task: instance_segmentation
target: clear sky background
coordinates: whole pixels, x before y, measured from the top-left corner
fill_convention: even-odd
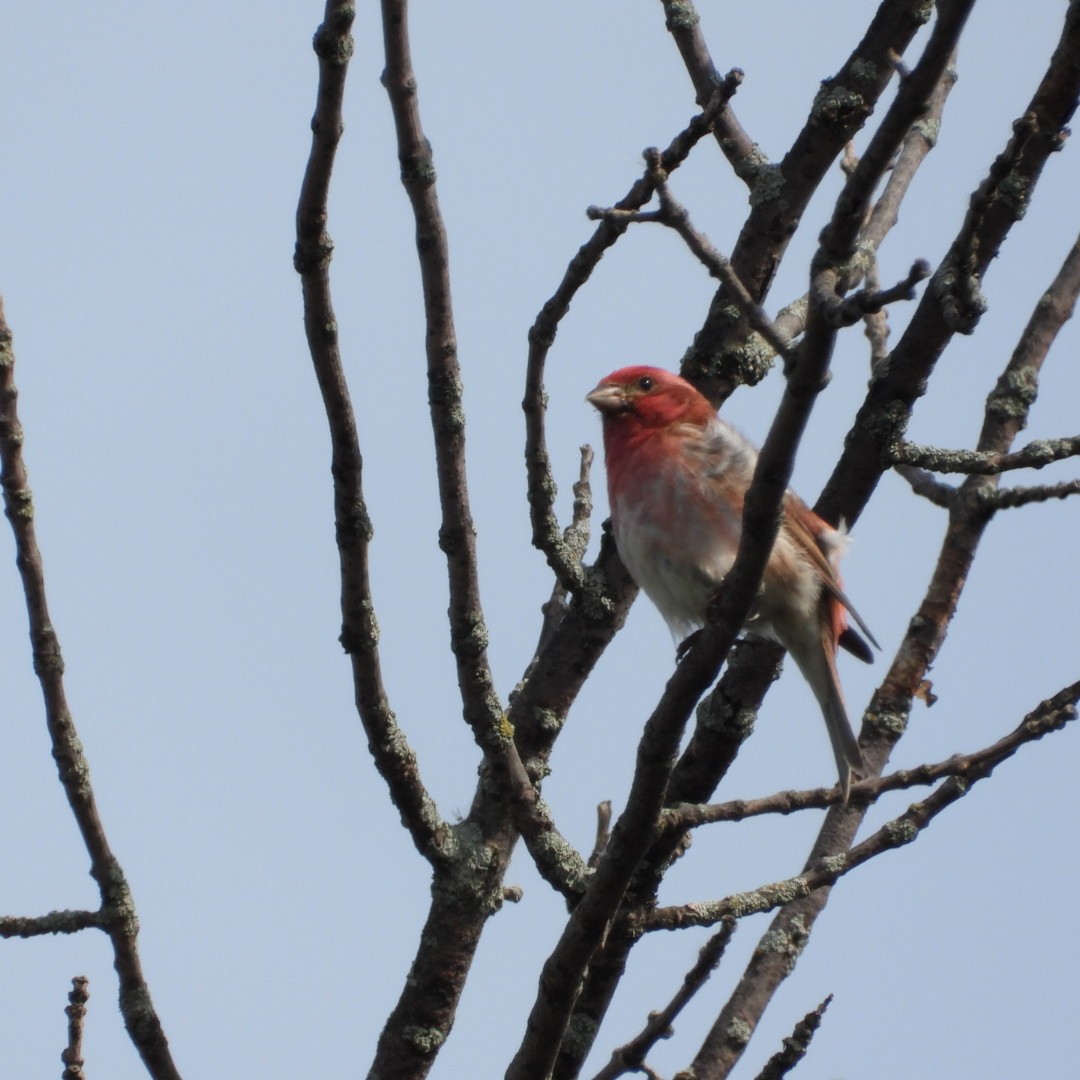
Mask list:
[[[110,839],[135,891],[145,969],[180,1069],[187,1078],[363,1076],[378,1032],[401,987],[427,905],[428,870],[401,829],[367,753],[341,648],[326,424],[303,338],[293,219],[318,75],[310,43],[322,3],[114,3],[9,4],[0,19],[0,285],[15,338],[20,405],[52,612],[67,663],[67,688]],[[447,223],[469,424],[469,463],[494,672],[506,696],[530,659],[551,575],[529,543],[521,411],[527,328],[591,228],[584,207],[616,201],[641,172],[640,149],[667,143],[695,111],[693,94],[656,0],[412,5],[414,60]],[[1076,1061],[1079,732],[1068,729],[1024,750],[908,848],[870,863],[838,886],[794,975],[776,997],[740,1069],[752,1077],[798,1018],[830,992],[836,996],[800,1078],[1066,1076]],[[445,817],[468,810],[478,755],[461,717],[447,635],[411,212],[398,180],[375,4],[361,4],[331,211],[334,295],[365,454],[375,592],[389,695]],[[893,764],[908,765],[987,745],[1080,672],[1079,500],[1001,514],[991,527],[933,677],[937,705],[917,708]],[[599,422],[582,397],[604,373],[631,361],[675,367],[704,315],[713,286],[671,233],[639,226],[610,252],[564,322],[549,361],[550,439],[565,517],[580,443],[599,440]],[[1065,3],[982,0],[970,22],[941,137],[882,252],[882,280],[900,279],[914,258],[941,259],[973,191],[1029,100],[1059,32]],[[8,529],[0,537],[0,859],[4,915],[97,904],[86,861],[50,758]],[[1078,146],[1051,159],[1033,202],[984,282],[991,308],[975,336],[950,347],[909,432],[914,440],[971,447],[987,393],[1077,232]],[[703,27],[718,66],[747,71],[734,108],[753,138],[779,158],[803,123],[819,80],[836,72],[860,37],[873,4],[701,1]],[[574,709],[544,788],[563,833],[587,851],[600,799],[624,802],[639,730],[673,665],[669,633],[649,604],[639,602]],[[121,1080],[145,1075],[120,1023],[107,939],[88,932],[70,939],[0,942],[0,1077],[58,1076],[70,977],[90,975],[87,1074]],[[436,1077],[500,1076],[515,1047],[565,910],[519,853],[508,877],[526,896],[490,922]],[[870,698],[922,594],[944,529],[944,515],[888,477],[858,525],[845,569],[849,592],[885,649],[876,667],[842,666],[853,712]],[[716,897],[797,872],[821,820],[813,814],[702,831],[662,894],[671,904]],[[797,675],[785,672],[721,793],[728,798],[833,782],[833,761],[818,713]],[[868,374],[859,328],[845,333],[795,470],[795,486],[812,502],[831,469]],[[707,934],[650,939],[639,948],[596,1052],[594,1068],[673,992]],[[746,194],[712,143],[703,143],[673,186],[720,250],[730,251],[747,209]],[[1069,325],[1050,358],[1025,440],[1080,431],[1080,330]],[[690,1058],[767,922],[743,923],[726,963],[651,1060],[667,1076]],[[835,173],[813,203],[767,302],[771,312],[806,289],[806,260],[841,180]],[[759,389],[732,397],[724,415],[760,441],[783,388],[776,372]],[[870,813],[866,831],[908,805],[903,794]],[[1075,461],[1038,474],[1041,483],[1078,475]],[[607,511],[597,462],[597,527]],[[895,333],[911,308],[891,311]]]

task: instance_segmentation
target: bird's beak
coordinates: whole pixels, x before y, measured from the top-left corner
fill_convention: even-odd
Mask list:
[[[628,402],[623,388],[617,385],[609,383],[601,383],[586,396],[585,400],[596,408],[603,415],[615,414],[626,409]]]

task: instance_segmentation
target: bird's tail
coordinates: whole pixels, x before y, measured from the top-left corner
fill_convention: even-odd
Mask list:
[[[820,638],[812,648],[788,648],[811,688],[822,710],[836,762],[844,802],[848,802],[853,772],[863,773],[865,767],[861,751],[849,721],[835,661],[835,647],[830,629],[823,626]]]

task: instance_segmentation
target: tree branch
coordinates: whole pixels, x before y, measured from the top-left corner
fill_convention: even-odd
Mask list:
[[[351,27],[356,8],[345,0],[328,0],[323,21],[314,35],[313,46],[320,62],[316,110],[312,120],[312,142],[297,209],[295,267],[301,278],[307,342],[330,428],[336,535],[341,577],[342,643],[352,665],[356,705],[376,765],[417,849],[429,860],[441,860],[447,829],[421,780],[415,754],[396,721],[383,685],[378,646],[379,634],[369,577],[369,546],[374,532],[363,494],[363,466],[355,417],[341,357],[337,323],[332,304],[329,273],[333,244],[327,232],[329,186],[337,147],[343,131],[342,104],[348,63],[353,51]]]
[[[974,195],[965,221],[916,308],[913,317],[889,359],[879,369],[845,443],[845,449],[816,508],[826,519],[855,522],[889,464],[885,448],[899,445],[916,401],[921,397],[940,355],[958,330],[972,331],[977,314],[976,294],[982,279],[1014,224],[1021,218],[1048,157],[1061,147],[1080,92],[1080,70],[1072,61],[1080,47],[1080,4],[1071,0],[1060,40],[1022,122],[1018,122],[1007,145]]]
[[[42,557],[36,538],[33,500],[23,456],[24,433],[18,417],[12,339],[0,299],[0,473],[5,509],[14,536],[17,564],[25,596],[34,669],[38,677],[44,701],[46,723],[59,776],[90,861],[90,872],[98,887],[102,903],[97,923],[110,937],[119,984],[119,1006],[129,1035],[153,1080],[180,1080],[163,1028],[154,1007],[137,950],[138,923],[128,882],[108,842],[89,778],[89,766],[67,702],[63,680],[64,665],[58,637],[48,610]]]
[[[595,1076],[592,1080],[613,1080],[630,1072],[641,1071],[648,1053],[659,1040],[669,1038],[672,1033],[672,1025],[684,1008],[704,985],[719,964],[736,927],[736,919],[730,918],[722,921],[721,927],[700,950],[697,961],[685,976],[682,985],[665,1007],[657,1012],[650,1013],[646,1024],[639,1034],[613,1052],[610,1061]]]
[[[908,482],[914,493],[945,509],[950,508],[957,494],[957,489],[952,485],[936,480],[930,472],[907,465],[896,466],[897,473]]]
[[[53,911],[44,916],[32,917],[8,916],[0,917],[0,938],[28,938],[37,936],[76,933],[89,928],[105,929],[103,914],[99,911],[77,910]]]
[[[866,711],[861,741],[870,775],[879,775],[895,743],[903,735],[913,699],[926,693],[926,677],[943,644],[980,541],[992,516],[975,485],[993,483],[992,478],[970,477],[949,507],[949,522],[939,558],[923,600],[887,674]],[[787,942],[789,949],[758,950],[714,1025],[696,1064],[718,1076],[728,1075],[777,987],[788,977],[828,899],[831,883],[827,883],[784,904],[769,926],[769,940]],[[995,390],[989,395],[979,451],[1006,453],[1024,423],[1038,383],[1039,371],[1054,338],[1072,310],[1080,284],[1080,256],[1075,246],[1044,298],[1036,308]],[[830,809],[808,860],[808,867],[826,866],[829,860],[844,859],[865,812],[860,806]],[[1080,37],[1080,5],[1074,0],[1065,34]],[[949,779],[926,802],[932,805],[945,792],[954,791],[960,782]],[[733,1043],[726,1035],[737,1017],[745,1037]],[[848,501],[863,494],[856,484],[844,491]],[[1060,46],[1053,63],[1066,64]],[[852,450],[850,438],[844,456]],[[816,509],[821,513],[824,496]],[[870,397],[878,384],[872,383]]]
[[[82,1042],[88,996],[88,979],[84,976],[77,976],[72,981],[72,989],[69,995],[69,1003],[65,1010],[68,1020],[68,1044],[60,1056],[65,1067],[61,1080],[85,1080],[84,1063],[82,1055]]]
[[[394,118],[402,182],[410,200],[416,225],[416,243],[424,298],[428,387],[442,520],[438,541],[448,560],[450,634],[465,717],[484,753],[504,753],[510,741],[502,723],[503,716],[486,653],[488,639],[479,592],[474,524],[471,517],[465,463],[465,429],[462,382],[453,317],[446,233],[437,197],[432,150],[421,125],[416,78],[412,67],[405,0],[381,0],[385,63],[382,79]]]
[[[1080,479],[1050,485],[1041,485],[1000,489],[995,494],[992,503],[995,510],[1010,509],[1057,499],[1062,499],[1080,493]]]
[[[833,999],[831,994],[821,1002],[817,1008],[808,1013],[796,1025],[791,1035],[783,1040],[784,1048],[770,1059],[755,1080],[780,1080],[790,1072],[805,1056],[814,1035],[820,1026],[824,1013]]]
[[[695,228],[685,207],[674,198],[667,184],[667,175],[662,168],[660,152],[655,148],[648,148],[643,153],[647,167],[646,173],[659,199],[660,209],[649,213],[611,208],[589,207],[587,213],[591,220],[602,220],[629,224],[636,222],[657,222],[673,229],[682,237],[687,246],[713,277],[722,282],[753,329],[778,353],[787,359],[791,357],[790,341],[776,330],[775,324],[738,279],[729,260],[714,247],[706,236]]]
[[[741,918],[784,906],[831,886],[840,878],[880,854],[912,842],[939,814],[961,798],[977,783],[989,776],[998,764],[1012,755],[1018,747],[1059,729],[1077,718],[1076,702],[1080,700],[1080,680],[1066,687],[1027,714],[1016,732],[1001,743],[1015,743],[1001,755],[972,756],[970,769],[951,775],[934,791],[846,852],[817,858],[799,875],[746,892],[733,894],[721,900],[658,908],[630,917],[634,931],[672,930],[695,926],[712,926],[725,917]],[[1029,729],[1019,739],[1016,734],[1025,728]],[[707,1039],[703,1052],[711,1045]]]
[[[1025,717],[1014,730],[991,745],[965,755],[955,754],[945,760],[858,781],[852,787],[851,802],[860,805],[871,805],[887,793],[922,785],[931,785],[942,779],[955,778],[969,785],[986,776],[1026,744],[1035,741],[1072,718],[1067,713],[1070,701],[1074,703],[1080,696],[1080,681],[1066,688]],[[755,800],[740,800],[708,805],[685,805],[665,810],[660,824],[663,832],[678,832],[720,822],[732,822],[767,814],[785,815],[808,809],[825,809],[842,802],[842,795],[833,787],[798,791],[785,791]]]
[[[886,449],[887,459],[891,465],[915,466],[932,472],[992,475],[1024,468],[1040,469],[1049,464],[1080,455],[1080,435],[1050,440],[1035,440],[1019,450],[1008,454],[1001,454],[964,450],[950,450],[903,441]]]
[[[668,802],[706,799],[720,781],[750,730],[764,694],[778,674],[783,650],[768,641],[742,641],[732,653],[724,677],[712,695],[699,708],[699,720],[686,751],[670,780]],[[724,350],[705,357],[709,369],[698,378],[693,372],[694,354],[701,356],[710,333],[708,321],[682,368],[715,400],[723,399],[737,381],[757,381],[771,363],[771,352],[756,333],[740,340],[737,327],[723,317],[715,326]],[[582,1020],[593,1031],[601,1021],[634,938],[612,932],[602,953],[592,964],[581,1004]],[[873,237],[861,237],[859,247],[846,261],[853,281],[860,272],[863,248],[879,242],[896,218],[897,208],[915,170],[931,146],[924,134],[908,134],[901,153],[906,165],[899,181],[885,187],[888,200],[875,220]],[[634,883],[632,904],[650,904],[669,863],[682,852],[679,836],[662,836],[653,844]],[[777,326],[790,336],[802,332],[817,309],[819,327],[810,348],[828,352],[833,336],[820,313],[820,301],[816,306],[804,298],[778,317]],[[871,42],[869,53],[892,33],[906,34],[903,25],[909,13],[887,4],[880,9],[863,42]],[[564,1047],[556,1075],[560,1078],[575,1076],[589,1041],[577,1039],[574,1047]],[[768,215],[755,205],[732,258],[733,266],[740,249],[744,258],[753,259],[755,240],[746,241],[752,221],[764,222]],[[954,79],[942,72],[931,100],[932,117],[938,118]],[[710,320],[714,319],[720,304],[731,304],[723,288],[713,303]],[[849,60],[848,76],[859,69],[862,45]],[[777,262],[788,241],[782,235],[777,248]],[[887,80],[896,56],[888,60]],[[783,199],[788,199],[789,189],[785,185]]]
[[[804,126],[780,164],[768,164],[759,150],[751,195],[751,209],[731,255],[732,267],[756,301],[762,302],[810,200],[829,167],[870,115],[894,72],[897,61],[930,13],[927,8],[904,0],[885,0],[875,13],[861,41],[836,75],[823,81]],[[717,405],[739,384],[759,381],[767,369],[756,356],[744,355],[740,347],[748,338],[748,327],[738,316],[733,319],[727,290],[721,287],[711,305],[709,315],[683,360],[682,372]],[[667,3],[663,6],[685,13],[685,22],[698,18],[691,3]],[[697,86],[695,53],[679,47]]]
[[[678,48],[695,89],[697,102],[703,107],[710,102],[721,80],[700,30],[700,19],[691,0],[663,0],[665,23]],[[735,173],[751,187],[754,183],[759,171],[767,162],[760,148],[749,138],[731,109],[725,104],[717,116],[713,132],[720,148],[732,166]]]

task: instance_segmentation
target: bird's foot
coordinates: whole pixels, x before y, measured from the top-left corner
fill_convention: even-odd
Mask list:
[[[692,649],[699,639],[702,631],[699,629],[694,631],[689,635],[677,646],[676,653],[676,664],[680,663],[685,657],[688,652]]]

